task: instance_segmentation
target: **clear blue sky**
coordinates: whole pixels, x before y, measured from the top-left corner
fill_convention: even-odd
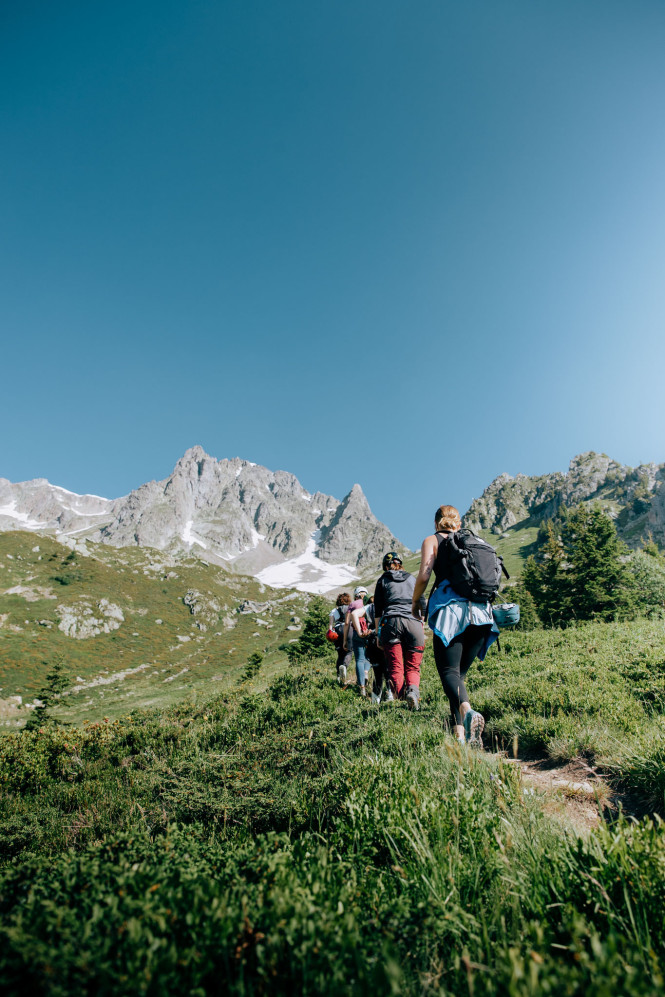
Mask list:
[[[343,496],[358,480],[377,515],[410,547],[420,543],[440,502],[467,506],[497,474],[565,470],[572,455],[594,448],[629,464],[665,460],[662,393],[665,365],[665,5],[661,0],[480,0],[397,3],[392,0],[131,0],[27,0],[0,10],[0,308],[2,365],[0,475],[15,481],[41,476],[71,489],[114,497],[168,473],[186,448],[199,442],[214,457],[238,456],[295,473],[306,488]]]

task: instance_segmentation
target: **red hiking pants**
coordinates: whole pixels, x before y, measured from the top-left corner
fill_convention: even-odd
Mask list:
[[[413,618],[401,617],[387,617],[382,624],[380,639],[386,662],[385,675],[396,698],[404,696],[410,686],[419,688],[420,680],[420,668],[424,647],[424,635],[423,624]]]

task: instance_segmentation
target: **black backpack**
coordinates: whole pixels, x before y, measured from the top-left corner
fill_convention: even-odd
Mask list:
[[[341,607],[337,607],[336,611],[338,616],[338,622],[335,623],[333,627],[338,636],[336,646],[341,647],[343,642],[343,638],[346,614],[343,613]]]
[[[492,602],[498,591],[502,572],[509,577],[502,560],[493,547],[476,535],[469,529],[462,529],[446,536],[440,542],[439,553],[443,547],[445,576],[454,590],[462,597],[475,602]]]

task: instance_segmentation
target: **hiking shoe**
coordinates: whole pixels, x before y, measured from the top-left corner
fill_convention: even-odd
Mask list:
[[[372,692],[371,696],[371,700],[372,704],[376,705],[380,704],[381,700],[381,693]]]
[[[360,695],[362,698],[366,698],[367,694],[367,692],[365,687],[364,685],[360,687]]]
[[[419,689],[413,686],[408,689],[406,696],[407,707],[412,710],[419,710],[419,698],[420,700]]]
[[[388,702],[394,702],[394,696],[392,690],[388,687],[386,691],[385,700],[383,701]]]
[[[483,715],[478,712],[470,709],[465,715],[463,723],[466,741],[470,746],[475,747],[482,748],[482,733],[484,728],[485,722]]]
[[[340,685],[344,685],[346,682],[347,674],[347,670],[345,665],[340,665],[338,668],[338,681]]]

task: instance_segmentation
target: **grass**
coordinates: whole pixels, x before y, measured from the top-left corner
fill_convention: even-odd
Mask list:
[[[241,678],[248,656],[255,652],[265,655],[260,675],[267,681],[282,667],[283,655],[278,647],[298,634],[288,630],[293,615],[302,617],[307,598],[300,593],[273,592],[252,579],[238,576],[191,558],[182,558],[174,567],[157,551],[91,546],[95,556],[72,555],[68,548],[51,539],[14,531],[0,534],[0,696],[4,702],[17,694],[30,703],[43,685],[51,660],[61,658],[74,691],[68,698],[70,718],[76,723],[106,715],[114,719],[139,706],[168,706],[180,700],[209,694],[212,681],[220,690],[233,688]],[[76,639],[58,630],[61,614],[58,607],[89,606],[98,617],[98,604],[104,598],[119,606],[125,619],[118,629],[84,639]],[[264,613],[238,613],[239,606],[247,599],[259,603],[272,602]],[[201,594],[202,611],[194,614],[184,600],[190,590]],[[5,724],[21,723],[21,713],[5,707]],[[6,594],[17,587],[22,591]]]
[[[587,758],[650,815],[639,821],[621,817],[581,839],[550,817],[511,763],[459,747],[447,733],[447,710],[428,644],[422,668],[422,711],[368,706],[336,685],[331,662],[313,661],[291,668],[280,649],[297,602],[261,590],[257,583],[187,559],[167,570],[151,552],[101,549],[91,558],[75,557],[55,542],[23,534],[0,534],[0,659],[4,698],[14,689],[31,696],[43,680],[44,661],[60,653],[71,675],[113,681],[67,697],[76,705],[56,712],[72,726],[8,732],[0,739],[0,988],[4,994],[85,995],[304,994],[507,995],[648,995],[662,993],[665,950],[665,741],[665,629],[662,621],[586,624],[559,630],[503,633],[501,655],[494,649],[470,671],[468,683],[473,705],[484,712],[489,746],[534,757]],[[37,621],[59,619],[54,607],[85,598],[120,604],[126,619],[118,630],[79,642]],[[182,598],[193,589],[220,605],[204,631]],[[271,595],[270,631],[236,609],[245,597],[265,601]],[[5,591],[18,585],[32,588],[36,601]],[[122,680],[119,673],[146,662],[149,667]]]
[[[665,950],[665,834],[657,816],[638,823],[621,818],[581,840],[548,819],[512,764],[458,747],[445,731],[445,705],[428,659],[423,667],[423,709],[414,715],[401,706],[373,708],[336,686],[330,665],[315,661],[285,671],[264,691],[225,696],[77,728],[11,733],[0,739],[0,983],[4,993],[78,994],[428,994],[521,995],[551,994],[633,995],[662,993]],[[531,748],[545,751],[584,723],[594,752],[608,749],[607,730],[622,731],[621,748],[654,747],[663,712],[658,690],[665,654],[662,623],[586,626],[564,632],[505,635],[503,656],[492,654],[470,674],[473,701],[486,711],[492,736],[509,739],[534,717]],[[647,768],[616,772],[639,787]],[[662,754],[648,754],[651,777],[662,764]]]

